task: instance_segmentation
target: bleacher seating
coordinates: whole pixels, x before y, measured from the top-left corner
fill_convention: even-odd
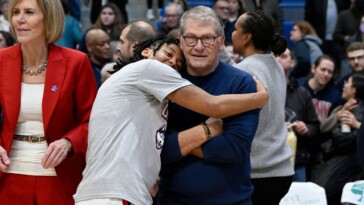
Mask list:
[[[281,0],[280,3],[280,8],[282,9],[284,18],[283,29],[283,34],[286,38],[289,44],[289,48],[293,46],[293,43],[289,40],[290,34],[290,32],[293,26],[295,21],[303,20],[304,18],[304,12],[305,0]]]
[[[191,7],[192,7],[200,5],[211,7],[213,2],[213,0],[187,0],[187,2],[190,8]]]

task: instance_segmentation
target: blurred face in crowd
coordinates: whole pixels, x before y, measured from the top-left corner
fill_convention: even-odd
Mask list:
[[[342,97],[343,99],[348,100],[355,98],[356,88],[353,87],[352,78],[351,76],[345,83],[343,88]]]
[[[115,14],[113,10],[109,7],[105,7],[101,12],[100,16],[102,24],[106,26],[109,26],[113,24],[115,20]]]
[[[238,0],[228,0],[229,9],[229,13],[234,14],[240,9],[239,7]]]
[[[323,87],[325,86],[329,83],[333,76],[335,67],[334,62],[331,61],[327,59],[322,59],[320,63],[317,67],[314,64],[312,68],[312,72],[314,75],[314,79],[317,83],[319,85]]]
[[[170,7],[166,7],[166,24],[171,28],[177,28],[179,23],[180,17],[181,19],[181,14],[179,14],[176,7],[174,6],[168,6]]]
[[[110,38],[108,34],[102,30],[100,29],[96,32],[95,33],[87,47],[90,53],[91,57],[96,59],[96,61],[103,62],[106,60],[111,58],[111,53]]]
[[[117,48],[117,53],[119,58],[124,62],[128,61],[131,56],[132,58],[134,48],[133,47],[134,43],[129,41],[127,38],[127,35],[130,29],[130,26],[128,26],[122,30],[120,37],[120,42]]]
[[[213,8],[213,9],[219,18],[224,21],[228,19],[229,15],[229,3],[227,1],[223,0],[218,0],[215,4]]]
[[[236,53],[233,51],[233,47],[232,45],[228,45],[227,47],[226,45],[226,48],[229,52],[231,56],[231,59],[236,63],[238,63],[240,60],[240,55]]]
[[[0,33],[0,48],[3,48],[7,47],[6,41],[4,36],[2,36],[4,35]]]
[[[44,44],[45,38],[45,34],[44,15],[40,9],[38,5],[36,0],[20,0],[16,5],[13,10],[13,16],[11,20],[12,26],[15,32],[17,39],[20,44],[25,44],[31,42],[39,44],[39,45]]]
[[[8,19],[8,9],[9,3],[5,1],[6,2],[2,4],[0,10],[1,8],[1,11],[4,15],[5,19],[9,20]]]
[[[359,71],[363,71],[364,69],[364,50],[362,49],[353,51],[347,53],[349,64],[353,71],[357,72]]]
[[[286,49],[284,53],[277,57],[276,57],[278,62],[280,63],[285,73],[287,73],[294,67],[295,63],[294,59],[292,57],[291,53],[289,49]]]
[[[290,33],[290,39],[292,42],[296,42],[300,40],[301,38],[302,40],[302,34],[300,28],[295,25],[294,25]]]

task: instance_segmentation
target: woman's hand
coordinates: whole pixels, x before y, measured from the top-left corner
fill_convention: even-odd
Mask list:
[[[269,95],[262,82],[259,80],[254,76],[253,77],[256,83],[257,93],[261,93],[263,96],[261,103],[261,106],[259,107],[263,107],[266,103],[267,104],[269,100]]]
[[[347,110],[343,111],[342,112],[340,117],[340,121],[351,126],[352,127],[356,129],[360,129],[359,128],[361,124],[359,121],[357,121],[356,117],[349,111],[345,111]]]
[[[0,147],[0,172],[4,172],[8,171],[10,165],[10,161],[7,154],[5,149],[1,146]]]
[[[69,151],[72,149],[72,145],[70,141],[66,139],[62,139],[54,141],[50,144],[45,154],[42,159],[41,163],[44,169],[52,168],[60,164],[66,157]]]

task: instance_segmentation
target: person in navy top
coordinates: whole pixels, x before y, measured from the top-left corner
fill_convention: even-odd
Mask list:
[[[257,109],[223,119],[223,132],[204,143],[198,143],[196,138],[185,136],[183,131],[206,121],[208,117],[178,106],[172,102],[169,107],[168,127],[161,156],[162,164],[160,175],[159,204],[163,205],[186,204],[228,204],[251,205],[251,196],[253,192],[253,187],[250,180],[250,147],[258,125],[259,113]],[[256,91],[256,85],[251,75],[218,60],[218,53],[224,46],[224,31],[219,19],[211,8],[203,6],[197,6],[185,12],[181,19],[179,35],[181,46],[187,62],[187,68],[181,72],[182,76],[197,86],[214,95],[219,95],[231,93],[250,93]]]

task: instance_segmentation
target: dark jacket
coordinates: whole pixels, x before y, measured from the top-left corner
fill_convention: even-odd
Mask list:
[[[305,6],[304,17],[305,21],[308,21],[314,28],[318,35],[321,39],[325,39],[326,25],[326,16],[328,0],[306,0]],[[344,10],[349,8],[350,4],[350,1],[344,0],[335,0],[336,5],[338,13],[339,13]]]
[[[312,98],[309,92],[303,87],[299,86],[298,82],[293,78],[291,78],[287,86],[286,104],[286,108],[293,110],[296,114],[296,120],[302,121],[307,124],[308,129],[308,133],[303,136],[295,132],[297,140],[296,165],[301,165],[307,163],[311,156],[311,152],[310,147],[314,142],[314,138],[318,136],[319,132],[320,123],[316,114],[316,112],[312,102]]]

